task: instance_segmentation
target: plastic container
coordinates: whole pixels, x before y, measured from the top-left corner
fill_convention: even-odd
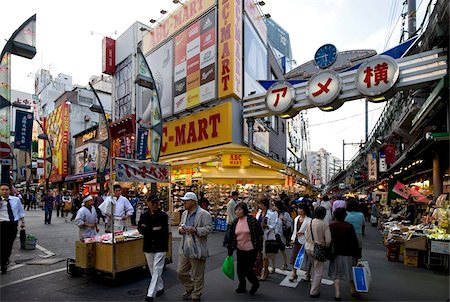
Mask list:
[[[27,238],[25,241],[25,245],[24,246],[25,250],[34,250],[36,248],[37,240],[36,238],[32,239]]]
[[[396,244],[390,243],[389,244],[387,247],[387,257],[388,261],[399,262],[400,250],[400,244]]]

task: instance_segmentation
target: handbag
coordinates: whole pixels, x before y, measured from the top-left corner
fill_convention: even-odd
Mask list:
[[[254,269],[255,276],[260,276],[262,272],[263,266],[263,262],[262,258],[258,253],[258,255],[255,262]]]
[[[279,246],[279,242],[276,240],[266,240],[265,245],[265,252],[267,253],[274,254],[278,253]]]
[[[313,258],[319,261],[323,262],[331,258],[331,247],[324,246],[317,243],[314,240],[313,232],[312,227],[312,221],[310,224],[311,235],[314,243],[313,256]]]

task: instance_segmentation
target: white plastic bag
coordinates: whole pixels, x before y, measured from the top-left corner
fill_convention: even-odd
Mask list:
[[[196,244],[196,239],[193,235],[186,234],[184,239],[185,241],[183,247],[183,255],[188,258],[192,258],[199,259],[201,258],[201,247]]]
[[[102,213],[103,215],[107,216],[107,215],[111,216],[112,214],[112,203],[116,204],[114,198],[111,198],[111,196],[108,196],[98,207]]]
[[[372,216],[370,217],[370,221],[372,224],[376,224],[377,222],[377,217],[376,216]]]

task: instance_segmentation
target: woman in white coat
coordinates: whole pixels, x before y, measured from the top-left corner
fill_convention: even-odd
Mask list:
[[[312,220],[310,217],[310,209],[306,203],[300,203],[297,207],[297,214],[298,214],[294,220],[294,224],[293,233],[290,239],[293,246],[290,262],[293,267],[297,256],[302,246],[305,244],[306,240],[305,234],[306,232],[306,228],[308,228],[310,223]],[[289,281],[294,282],[298,278],[297,274],[297,270],[294,266],[292,269],[292,275]],[[308,281],[310,278],[310,270],[308,264],[306,272],[306,280]],[[303,262],[308,261],[307,257],[305,252]],[[302,265],[303,267],[306,265]]]
[[[324,209],[325,207],[326,213],[325,218],[322,220],[329,224],[332,220],[332,204],[327,195],[325,195],[324,194],[323,199],[320,204]]]
[[[264,197],[258,201],[258,205],[259,209],[257,213],[256,218],[260,223],[263,230],[263,269],[261,273],[260,280],[266,280],[269,272],[268,268],[269,264],[269,258],[272,259],[273,263],[274,264],[277,251],[276,244],[275,228],[277,220],[277,214],[270,209],[270,202],[268,198]]]

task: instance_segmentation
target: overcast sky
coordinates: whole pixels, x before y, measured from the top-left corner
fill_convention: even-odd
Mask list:
[[[0,20],[0,48],[4,47],[5,42],[17,27],[33,14],[37,13],[37,54],[33,60],[27,60],[13,55],[12,62],[12,89],[34,93],[34,79],[32,75],[40,68],[49,69],[53,76],[63,73],[73,76],[73,84],[87,85],[91,75],[101,75],[101,42],[104,35],[116,38],[136,21],[148,24],[151,18],[158,19],[162,8],[171,11],[178,7],[169,0],[143,0],[123,1],[113,0],[77,1],[24,0],[20,1],[8,1],[2,5],[3,11]],[[266,5],[262,7],[264,13],[270,13],[273,19],[289,32],[294,58],[299,65],[312,59],[317,48],[326,43],[332,43],[341,51],[357,49],[374,49],[379,53],[398,44],[400,36],[402,4],[404,0],[265,0]],[[313,151],[323,148],[342,159],[342,140],[353,143],[364,141],[364,102],[360,100],[347,103],[334,112],[326,113],[314,108],[307,111],[310,127],[310,144]],[[369,104],[369,120],[370,130],[376,122],[384,105]],[[416,0],[418,8],[417,25],[421,23],[428,1]],[[345,158],[349,159],[356,153],[356,147],[345,146]]]

